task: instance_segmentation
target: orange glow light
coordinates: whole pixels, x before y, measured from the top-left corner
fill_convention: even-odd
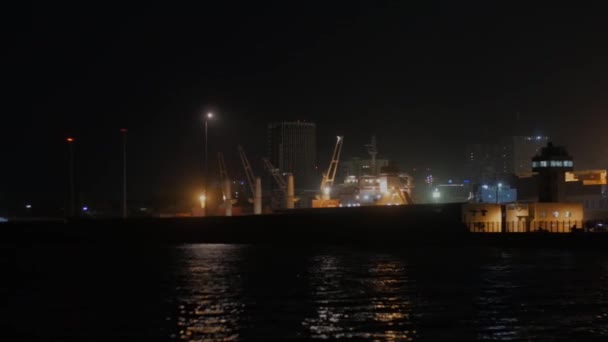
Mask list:
[[[65,141],[70,142],[74,142],[74,138],[70,137],[69,137],[65,139],[67,140]]]

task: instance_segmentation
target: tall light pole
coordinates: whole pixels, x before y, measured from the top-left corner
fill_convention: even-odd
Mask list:
[[[438,189],[437,188],[433,191],[432,196],[435,201],[435,203],[438,203],[441,196],[441,195]]]
[[[74,177],[75,179],[74,166],[74,150],[73,146],[75,142],[75,139],[71,137],[67,137],[66,141],[68,145],[68,154],[69,162],[68,160],[69,183],[69,216],[73,218],[76,214],[75,203],[75,182]]]
[[[122,210],[122,214],[123,218],[127,218],[127,137],[128,129],[122,128],[120,131],[122,135],[122,145],[123,167],[123,183]]]
[[[496,204],[500,203],[499,202],[499,197],[498,199],[499,193],[500,188],[501,190],[502,184],[503,183],[498,183],[496,187]]]
[[[205,167],[204,184],[203,182],[204,190],[204,197],[202,200],[202,206],[205,212],[204,214],[206,217],[206,207],[207,209],[206,203],[208,196],[207,192],[208,186],[209,171],[208,154],[208,121],[214,117],[213,113],[209,112],[205,114],[204,130],[205,130],[204,134],[205,142],[204,146],[205,158]]]

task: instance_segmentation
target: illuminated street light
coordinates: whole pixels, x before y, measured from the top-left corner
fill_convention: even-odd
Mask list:
[[[69,200],[70,216],[75,216],[76,214],[75,184],[74,163],[74,147],[75,139],[72,137],[66,137],[66,141],[68,145],[69,163],[68,167],[69,177]]]
[[[435,203],[438,203],[440,196],[441,196],[439,191],[437,190],[439,189],[435,189],[432,194],[432,196],[435,201]]]
[[[205,172],[204,179],[204,192],[206,193],[208,189],[209,168],[208,157],[208,121],[214,118],[214,114],[212,112],[208,112],[205,116],[204,127],[205,133],[204,131],[205,137],[205,147],[204,145],[205,153]],[[207,204],[202,204],[202,207],[205,208]],[[204,196],[204,200],[206,203],[206,196]]]
[[[205,209],[206,205],[206,196],[205,194],[201,194],[199,197],[200,202],[201,204],[201,208],[204,209]]]
[[[496,204],[500,203],[499,202],[499,191],[502,187],[502,183],[498,183],[496,189]]]

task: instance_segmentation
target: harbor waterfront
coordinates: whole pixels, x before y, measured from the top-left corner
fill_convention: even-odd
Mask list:
[[[7,241],[28,242],[35,241],[72,242],[149,243],[249,243],[341,244],[417,245],[423,243],[453,245],[490,242],[503,243],[527,243],[543,245],[555,243],[595,245],[604,248],[608,239],[608,234],[578,228],[567,233],[553,233],[549,230],[510,230],[506,221],[502,231],[500,221],[499,214],[490,213],[482,218],[489,229],[480,229],[478,224],[466,223],[469,204],[455,204],[359,207],[349,208],[295,209],[287,210],[270,215],[257,215],[224,217],[178,218],[89,219],[21,222],[10,222],[3,225]]]

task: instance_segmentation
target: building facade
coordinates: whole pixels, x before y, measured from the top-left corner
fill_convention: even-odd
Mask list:
[[[496,233],[515,233],[536,232],[569,233],[574,229],[583,227],[583,207],[581,203],[564,202],[566,203],[514,203],[505,205],[484,203],[467,203],[462,205],[462,214],[463,222],[471,232]]]
[[[270,123],[268,126],[268,157],[272,164],[283,172],[293,174],[296,189],[317,189],[320,183],[320,179],[317,166],[316,145],[316,127],[315,123],[300,121],[293,122],[284,122]]]

